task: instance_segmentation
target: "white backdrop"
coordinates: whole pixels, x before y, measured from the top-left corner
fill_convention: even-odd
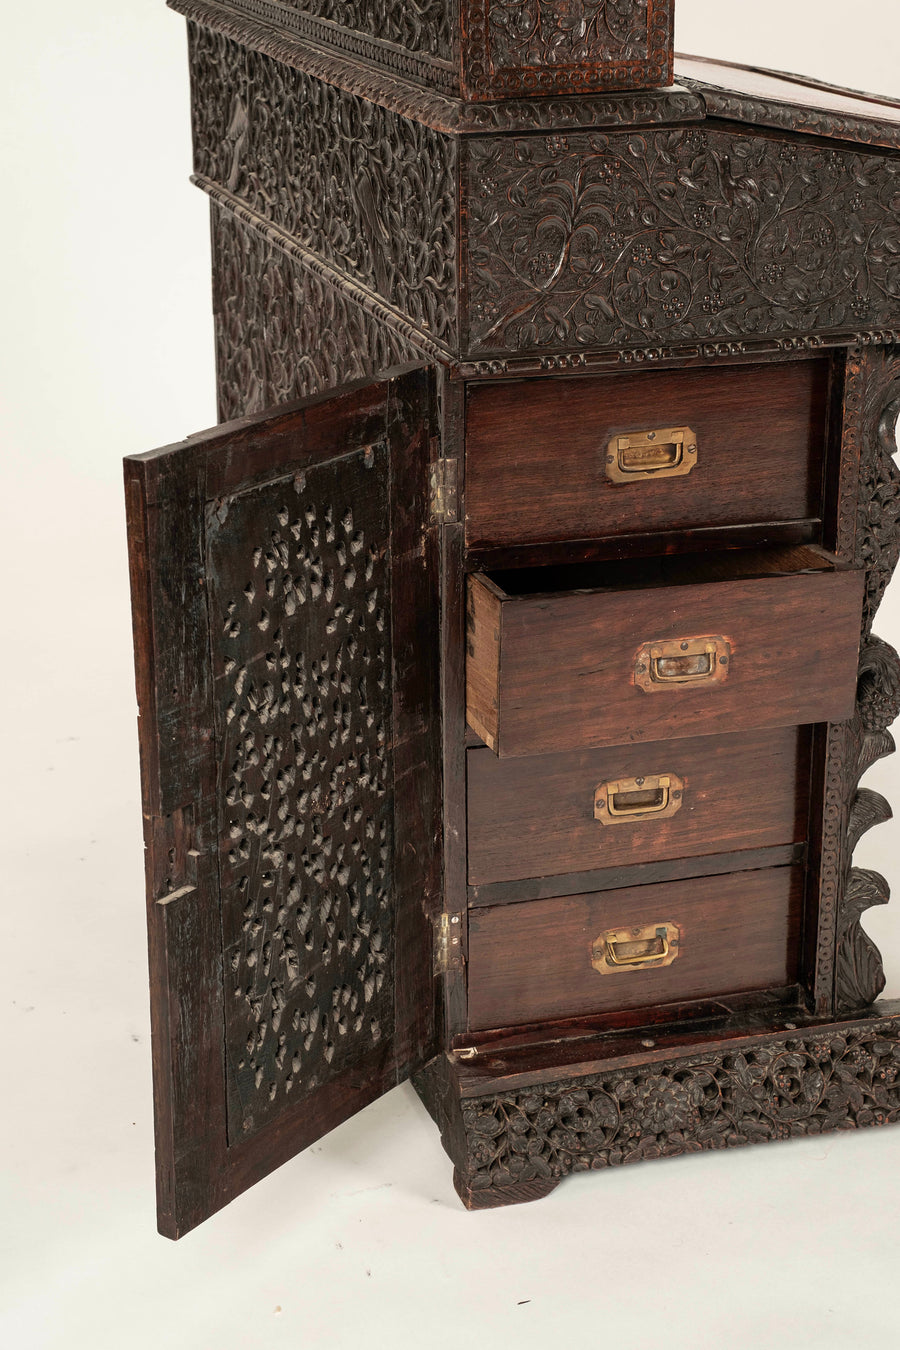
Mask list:
[[[2,329],[2,584],[4,589],[2,778],[5,1077],[0,1126],[3,1177],[0,1338],[6,1347],[111,1350],[368,1346],[368,1350],[422,1341],[439,1350],[465,1340],[620,1342],[634,1348],[850,1347],[869,1339],[895,1345],[896,1214],[900,1198],[900,1130],[865,1132],[570,1179],[542,1204],[470,1217],[457,1204],[436,1130],[406,1087],[397,1090],[175,1246],[155,1236],[141,837],[120,460],[215,421],[206,200],[191,187],[184,24],[157,0],[46,1],[6,9],[2,122],[4,314]],[[680,49],[800,71],[856,87],[896,93],[900,19],[896,0],[849,6],[836,0],[677,0]],[[895,825],[868,835],[857,857],[897,879],[897,907],[873,912],[865,924],[885,953],[890,995],[900,995],[900,876]],[[900,801],[900,763],[878,765],[866,781]],[[900,594],[883,607],[879,633],[900,643]]]

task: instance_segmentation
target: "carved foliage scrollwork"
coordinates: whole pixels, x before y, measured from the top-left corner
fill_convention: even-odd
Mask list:
[[[646,56],[648,44],[648,0],[577,0],[561,5],[554,0],[490,0],[488,28],[492,63],[497,67],[531,66],[538,67],[599,61],[632,61]]]
[[[849,353],[845,402],[845,460],[859,463],[856,530],[847,521],[839,531],[845,540],[852,538],[855,563],[867,572],[856,715],[848,725],[829,729],[829,784],[839,801],[843,817],[841,832],[837,835],[839,857],[835,943],[834,996],[836,1011],[843,1013],[869,1005],[886,984],[880,954],[860,924],[863,914],[873,906],[888,903],[890,886],[878,872],[853,866],[853,853],[864,832],[891,818],[891,808],[883,796],[858,784],[869,767],[895,750],[888,728],[900,713],[900,658],[891,646],[871,633],[873,621],[900,556],[900,473],[893,457],[896,452],[896,423],[900,402],[900,352],[894,346]],[[829,899],[827,885],[823,885],[823,904]]]
[[[433,130],[244,47],[223,36],[190,23],[195,159],[195,172],[219,185],[345,276],[392,304],[427,334],[446,342],[455,334],[456,311],[455,143]]]
[[[835,1009],[842,1014],[870,1005],[884,988],[885,978],[879,951],[861,926],[861,917],[870,907],[887,903],[891,895],[888,883],[878,872],[853,866],[853,852],[864,833],[892,817],[891,807],[882,795],[858,784],[871,765],[894,751],[895,745],[887,729],[900,713],[900,658],[890,645],[872,635],[863,644],[860,665],[857,714],[848,727],[833,729],[840,737],[841,761],[844,778],[845,826],[840,894],[835,937]]]
[[[690,128],[646,133],[579,133],[475,141],[470,149],[466,188],[469,242],[469,352],[474,353],[683,343],[894,326],[900,292],[900,161],[883,156],[720,130]]]
[[[740,1048],[617,1070],[462,1102],[467,1157],[461,1170],[466,1185],[475,1190],[557,1179],[572,1172],[849,1128],[885,1124],[900,1120],[900,1024],[887,1020],[841,1030],[789,1036]]]
[[[378,321],[335,286],[298,263],[254,231],[238,222],[228,211],[212,207],[214,292],[219,416],[224,421],[422,359],[422,354],[386,324]]]
[[[900,472],[894,459],[897,450],[896,433],[897,419],[900,414],[900,348],[889,347],[869,353],[864,374],[858,515],[856,537],[856,562],[867,571],[867,582],[864,632],[868,634],[888,583],[900,560]]]
[[[470,97],[481,98],[528,93],[555,93],[608,88],[652,88],[667,84],[671,57],[671,0],[568,0],[562,4],[555,0],[464,0],[464,86]]]
[[[391,742],[390,576],[385,544],[389,474],[387,450],[382,444],[311,467],[302,475],[262,485],[212,505],[206,521],[217,737],[221,762],[218,803],[230,1137],[239,1139],[388,1040],[393,1030],[392,950],[393,820]]]

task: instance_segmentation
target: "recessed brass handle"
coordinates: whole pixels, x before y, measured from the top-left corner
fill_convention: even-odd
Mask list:
[[[594,817],[604,825],[631,823],[668,818],[674,815],[681,807],[683,801],[684,781],[672,774],[646,776],[623,780],[609,780],[598,785],[594,793]]]
[[[639,650],[635,659],[634,684],[648,693],[680,687],[710,687],[725,681],[731,666],[731,647],[727,639],[716,636],[670,640],[669,642],[646,642]]]
[[[688,427],[676,427],[633,432],[612,437],[608,443],[606,457],[606,470],[608,478],[614,483],[624,483],[650,479],[684,476],[690,473],[698,461],[699,450],[696,434]]]
[[[641,927],[609,930],[601,934],[592,945],[592,966],[601,974],[623,973],[643,969],[659,969],[672,964],[679,954],[680,932],[676,924],[670,922],[652,924]]]

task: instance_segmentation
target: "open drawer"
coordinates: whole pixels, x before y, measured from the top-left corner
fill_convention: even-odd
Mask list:
[[[745,730],[845,720],[854,707],[864,576],[818,548],[798,547],[707,555],[528,569],[469,576],[467,604],[467,716],[470,725],[498,755],[526,755]]]

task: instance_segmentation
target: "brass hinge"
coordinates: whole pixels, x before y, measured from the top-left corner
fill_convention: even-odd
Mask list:
[[[458,479],[458,460],[454,459],[437,459],[432,465],[430,471],[430,501],[432,518],[443,523],[457,522],[459,506]]]
[[[443,913],[435,919],[434,973],[442,975],[452,970],[461,968],[463,961],[461,932],[462,928],[460,915]]]

